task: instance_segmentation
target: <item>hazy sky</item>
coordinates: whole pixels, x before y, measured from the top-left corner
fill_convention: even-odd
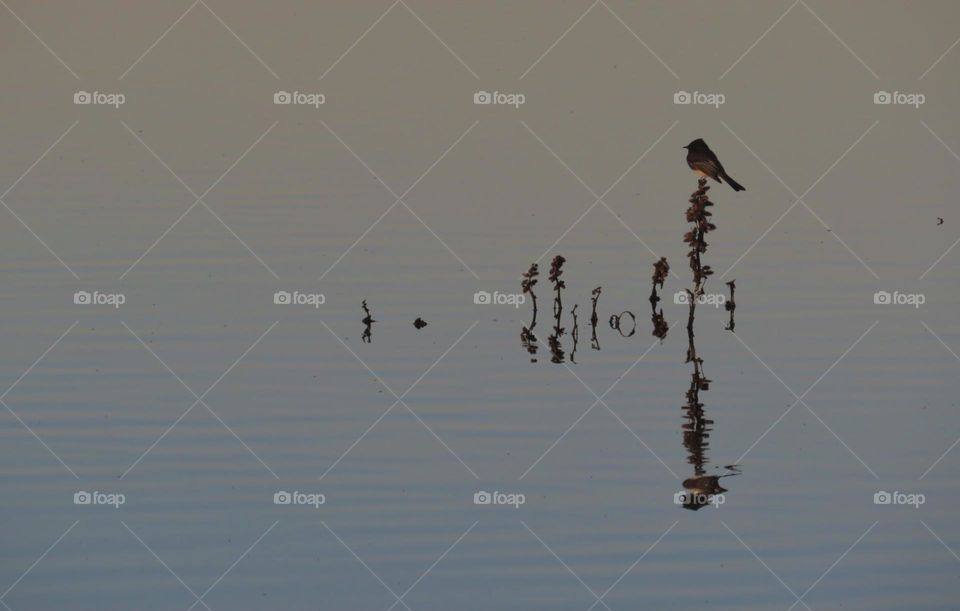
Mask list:
[[[10,3],[16,12],[67,66],[69,70],[8,13],[2,21],[5,123],[2,171],[8,185],[73,123],[79,124],[7,199],[14,210],[64,257],[137,257],[193,199],[121,124],[122,120],[199,195],[275,122],[276,126],[207,198],[241,237],[262,227],[229,212],[245,198],[274,201],[262,211],[290,220],[254,247],[266,260],[295,226],[337,225],[346,236],[358,236],[394,199],[323,126],[323,121],[399,196],[475,122],[480,122],[406,199],[469,265],[483,266],[482,234],[522,225],[538,248],[548,246],[596,199],[534,137],[538,136],[599,196],[662,136],[663,140],[604,199],[657,251],[658,232],[643,228],[683,199],[674,186],[687,177],[681,145],[703,136],[750,191],[736,200],[743,243],[748,244],[795,199],[774,174],[799,196],[860,137],[879,122],[841,165],[810,193],[808,204],[846,241],[853,250],[879,267],[904,257],[923,270],[957,238],[951,231],[927,231],[951,197],[947,181],[958,161],[921,122],[954,150],[960,148],[953,111],[958,92],[957,53],[941,56],[953,42],[958,7],[949,2],[748,3],[428,2],[390,3],[210,2],[193,5],[186,3]],[[72,97],[76,90],[124,93],[122,108],[75,106]],[[327,102],[320,108],[273,105],[276,90],[324,93]],[[473,105],[476,90],[523,93],[527,102],[520,108]],[[924,94],[923,107],[873,105],[873,94],[882,90]],[[726,99],[722,107],[674,105],[675,91],[721,93]],[[60,208],[62,223],[36,211],[64,194],[72,205]],[[81,229],[86,213],[112,235],[91,239]],[[308,206],[298,213],[276,213],[282,202],[291,200]],[[867,238],[884,235],[883,250]]]

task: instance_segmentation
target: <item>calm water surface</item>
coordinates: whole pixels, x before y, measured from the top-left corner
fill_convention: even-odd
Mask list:
[[[671,331],[662,343],[652,337],[647,299],[651,256],[609,217],[606,246],[574,237],[564,244],[567,309],[579,303],[577,364],[552,364],[545,344],[552,320],[544,260],[536,363],[520,344],[530,307],[473,305],[474,279],[402,211],[394,211],[375,249],[358,249],[321,283],[279,283],[241,251],[213,266],[191,265],[176,279],[148,279],[152,268],[177,269],[180,246],[203,248],[189,227],[119,285],[129,301],[120,308],[80,309],[69,300],[71,283],[15,273],[7,290],[12,304],[3,363],[10,382],[78,319],[79,323],[4,399],[76,474],[77,479],[13,418],[2,429],[9,472],[4,563],[11,573],[79,521],[53,552],[8,595],[11,608],[168,608],[196,601],[172,571],[199,595],[216,582],[205,602],[219,608],[387,608],[416,581],[404,600],[417,608],[588,608],[602,593],[609,606],[757,608],[788,607],[796,600],[777,576],[799,595],[816,582],[807,599],[812,607],[947,608],[956,569],[947,551],[924,527],[948,533],[958,492],[949,455],[921,481],[919,477],[954,440],[957,403],[950,380],[957,364],[912,314],[875,311],[858,263],[828,249],[804,251],[791,234],[737,269],[737,336],[724,329],[728,313],[701,305],[694,329],[709,388],[699,393],[709,430],[699,441],[704,474],[720,474],[736,462],[743,473],[724,479],[723,504],[690,511],[673,502],[682,480],[695,474],[682,429],[691,369],[686,357],[686,307],[673,303],[673,292],[688,284],[680,243],[667,253],[679,278],[668,279],[663,310]],[[785,274],[777,250],[794,249],[847,283]],[[528,260],[508,260],[494,249],[485,264],[515,281],[482,287],[515,293]],[[327,301],[320,309],[272,304],[275,288],[324,291]],[[924,493],[922,508],[874,506],[873,494],[882,489]],[[123,493],[127,502],[120,508],[72,505],[76,490]],[[324,493],[323,507],[273,505],[278,490]],[[474,505],[473,494],[481,490],[524,494],[522,507]],[[607,326],[608,316],[628,309],[637,313],[637,333],[625,339]],[[590,345],[589,292],[601,284],[597,351]],[[945,336],[956,332],[943,305],[926,311],[923,319]],[[721,244],[722,225],[706,258],[721,263],[743,244]],[[375,320],[369,344],[362,341],[360,299],[367,298]],[[816,580],[869,529],[862,541],[821,581]],[[267,331],[257,344],[208,394],[202,394]],[[563,346],[569,356],[571,319],[565,312]],[[223,579],[217,580],[269,528],[269,532]],[[856,346],[807,394],[807,389],[856,342]],[[420,576],[457,540],[457,545],[418,583]],[[420,331],[411,324],[418,315],[429,323]],[[124,323],[156,353],[151,356]],[[30,305],[46,289],[52,297]]]

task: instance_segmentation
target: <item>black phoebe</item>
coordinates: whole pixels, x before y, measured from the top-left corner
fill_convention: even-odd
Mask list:
[[[696,139],[685,147],[688,151],[686,160],[690,168],[700,176],[708,176],[718,182],[725,182],[736,191],[742,191],[746,189],[729,176],[716,156],[703,139]]]

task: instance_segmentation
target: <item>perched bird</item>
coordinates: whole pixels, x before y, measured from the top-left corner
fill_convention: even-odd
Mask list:
[[[688,152],[686,160],[691,169],[700,176],[707,176],[718,182],[725,182],[736,191],[742,191],[746,189],[729,176],[715,154],[702,139],[696,139],[684,147]]]

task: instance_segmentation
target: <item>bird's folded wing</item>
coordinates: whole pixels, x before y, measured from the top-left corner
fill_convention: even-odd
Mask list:
[[[698,170],[710,176],[716,177],[723,171],[719,164],[711,160],[697,160],[691,163],[691,167],[696,170]]]

